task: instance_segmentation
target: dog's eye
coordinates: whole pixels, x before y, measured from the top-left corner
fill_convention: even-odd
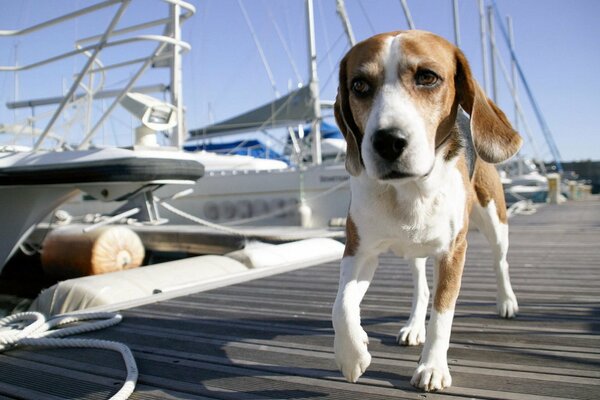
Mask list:
[[[440,79],[435,73],[429,70],[420,70],[416,73],[415,78],[416,85],[430,87],[436,85]]]
[[[361,79],[356,79],[352,82],[351,87],[352,91],[356,96],[360,97],[364,97],[368,96],[371,90],[371,86],[365,81]]]

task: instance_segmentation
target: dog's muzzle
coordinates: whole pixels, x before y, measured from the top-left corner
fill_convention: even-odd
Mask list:
[[[373,134],[372,144],[374,149],[379,156],[386,161],[392,162],[398,159],[402,154],[407,146],[408,143],[406,139],[400,135],[398,131],[394,129],[380,129]]]
[[[415,174],[403,170],[398,164],[401,157],[408,145],[408,142],[399,130],[391,128],[387,129],[380,129],[374,132],[371,142],[374,151],[381,161],[379,168],[381,175],[378,179],[386,180],[416,177]]]

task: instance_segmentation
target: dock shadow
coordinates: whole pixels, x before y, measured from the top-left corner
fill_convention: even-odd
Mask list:
[[[111,339],[121,341],[131,347],[140,367],[140,383],[150,385],[155,375],[185,383],[186,388],[194,385],[192,394],[227,399],[253,399],[257,398],[306,399],[340,396],[347,391],[347,398],[353,398],[356,394],[342,376],[335,363],[333,353],[333,332],[330,320],[275,318],[208,318],[178,315],[176,328],[172,328],[175,318],[153,315],[142,316],[137,312],[133,315],[126,312],[125,319],[121,327],[112,328]],[[366,374],[367,385],[413,391],[409,381],[411,376],[371,369]],[[380,337],[381,342],[386,346],[391,343],[390,338]],[[236,390],[234,395],[225,394],[229,390]],[[367,325],[376,321],[364,321]]]

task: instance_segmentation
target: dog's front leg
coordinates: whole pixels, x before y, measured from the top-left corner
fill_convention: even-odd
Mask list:
[[[349,382],[356,382],[370,364],[371,357],[367,349],[368,336],[361,326],[360,311],[360,304],[368,288],[378,264],[377,256],[371,255],[367,256],[359,254],[352,256],[345,256],[341,263],[339,287],[332,313],[333,326],[335,331],[334,348],[336,362],[342,373]]]
[[[405,326],[401,328],[397,336],[397,341],[399,344],[412,346],[421,344],[425,342],[426,333],[425,324],[428,303],[430,294],[426,274],[426,258],[410,259],[409,263],[411,267],[413,280],[413,287],[412,308],[410,316]]]
[[[434,273],[434,303],[427,331],[426,341],[421,356],[420,362],[411,380],[412,385],[427,391],[440,390],[451,385],[452,381],[447,362],[447,355],[456,301],[459,293],[467,243],[463,231],[456,240],[450,252],[436,258]]]

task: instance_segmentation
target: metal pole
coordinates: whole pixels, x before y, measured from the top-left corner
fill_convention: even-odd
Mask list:
[[[356,40],[347,13],[344,0],[336,0],[336,10],[342,21],[343,26],[351,46],[353,46],[356,44]]]
[[[116,13],[107,29],[83,68],[71,86],[67,94],[66,94],[44,130],[35,144],[33,150],[37,150],[41,145],[67,104],[71,99],[83,78],[94,62],[99,53],[103,48],[115,27],[129,4],[130,0],[124,0]]]
[[[31,107],[31,127],[33,134],[35,131],[35,120],[36,122],[35,113],[35,107]]]
[[[517,77],[516,64],[514,59],[512,56],[515,52],[515,47],[513,25],[512,19],[510,16],[506,16],[509,35],[509,46],[511,50],[511,73],[512,89],[512,94],[514,105],[514,126],[515,130],[518,130],[518,122],[517,87]]]
[[[19,101],[15,102],[7,102],[5,106],[9,109],[15,109],[28,107],[43,106],[57,104],[62,100],[62,96],[60,97],[53,97]],[[147,93],[166,92],[167,86],[163,84],[156,84],[154,85],[140,86],[133,88],[133,91],[141,93]],[[95,92],[93,97],[97,100],[114,97],[120,94],[122,90],[104,90]],[[86,94],[78,94],[73,96],[73,101],[79,100],[83,97],[87,96],[87,92]],[[142,60],[146,61],[147,57]]]
[[[400,0],[401,5],[407,22],[409,29],[415,29],[415,26],[407,4],[406,0]]]
[[[459,19],[458,4],[458,0],[453,0],[453,10],[454,32],[454,37],[455,45],[460,48],[460,30],[459,26],[460,24]]]
[[[487,50],[486,31],[486,25],[484,5],[484,0],[478,0],[479,9],[480,27],[480,37],[482,52],[482,58],[483,80],[483,88],[485,93],[489,93],[489,86]]]
[[[153,56],[149,57],[146,62],[142,65],[130,80],[130,81],[125,87],[121,89],[119,93],[105,112],[99,119],[94,126],[86,135],[77,148],[79,150],[87,149],[91,140],[97,131],[108,117],[121,100],[131,89],[137,80],[146,70],[152,63],[155,56],[163,51],[167,45],[167,43],[163,41],[156,49]]]
[[[494,29],[493,14],[493,10],[491,6],[488,6],[488,20],[490,48],[491,78],[492,95],[492,99],[496,104],[498,101],[497,85],[496,68],[496,63],[495,59],[496,47]]]
[[[273,25],[277,34],[279,40],[284,50],[292,68],[296,78],[297,83],[300,84],[303,80],[299,72],[295,61],[283,35],[275,19],[272,14],[270,9],[267,10],[271,22]]]
[[[19,71],[15,70],[14,73],[14,100],[16,103],[19,99]],[[15,56],[15,66],[19,67],[18,66],[18,55],[19,43],[18,40],[15,44],[14,48]],[[14,120],[17,121],[17,112],[15,109],[14,114]]]
[[[317,72],[317,63],[316,48],[314,28],[314,23],[313,0],[306,0],[307,20],[307,26],[309,46],[309,62],[310,80],[309,85],[313,107],[312,136],[312,156],[314,164],[322,164],[321,143],[321,134],[320,130],[321,116],[319,93],[319,84]]]
[[[175,108],[177,124],[172,130],[170,140],[172,145],[180,150],[185,139],[185,135],[183,115],[182,92],[182,73],[181,50],[180,45],[172,45],[173,55],[171,61],[171,81],[170,85],[171,103]],[[181,6],[177,3],[170,4],[171,32],[172,37],[179,43],[181,40],[181,29],[179,17],[181,10]]]

